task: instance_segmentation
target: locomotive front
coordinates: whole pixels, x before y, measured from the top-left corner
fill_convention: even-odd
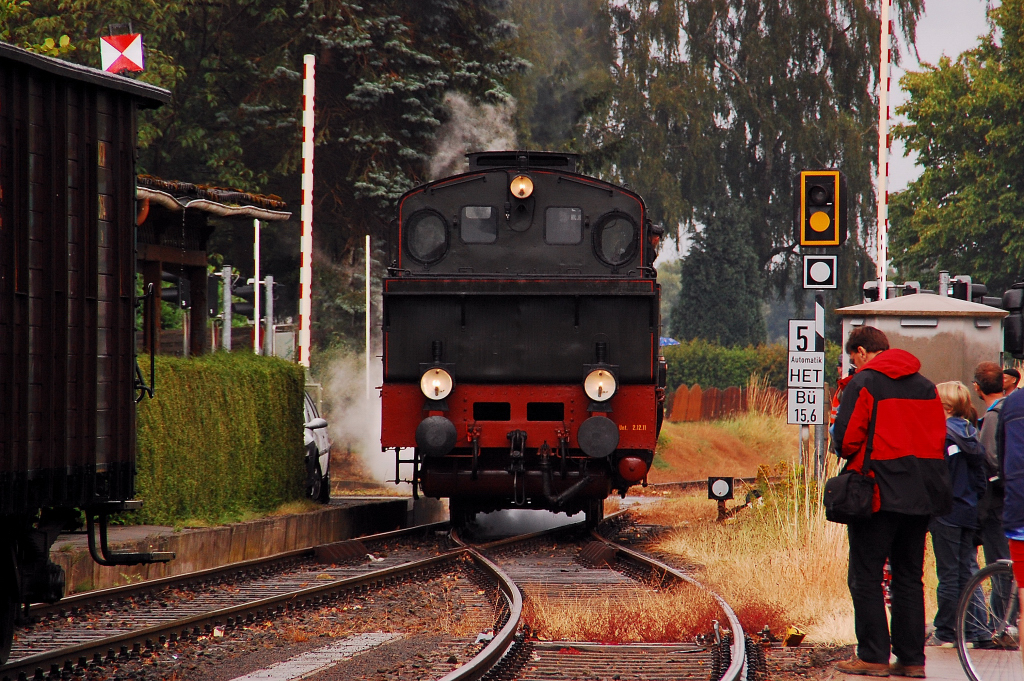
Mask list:
[[[413,481],[429,497],[449,497],[454,522],[478,512],[519,507],[586,513],[591,522],[601,517],[604,498],[645,480],[653,458],[663,410],[665,371],[659,353],[659,287],[653,265],[660,229],[649,222],[641,197],[626,189],[576,173],[575,155],[531,152],[490,152],[470,155],[470,172],[424,185],[403,195],[391,233],[391,264],[383,283],[383,330],[382,447],[394,449],[399,462],[401,449],[413,447]]]

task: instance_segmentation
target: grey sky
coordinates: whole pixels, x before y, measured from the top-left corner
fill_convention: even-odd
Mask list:
[[[943,54],[954,59],[962,52],[977,45],[978,36],[988,33],[986,11],[990,0],[926,0],[925,13],[917,27],[917,47],[922,62],[935,64]],[[922,170],[915,163],[916,153],[904,158],[902,144],[894,141],[891,152],[889,166],[889,192],[903,190],[910,181],[917,178]],[[899,89],[898,80],[906,71],[894,66],[890,97],[893,109],[906,100],[906,93]],[[919,66],[911,51],[903,50],[906,70],[919,70]]]

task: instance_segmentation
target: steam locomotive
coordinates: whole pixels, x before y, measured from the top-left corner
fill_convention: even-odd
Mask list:
[[[382,447],[395,450],[396,466],[412,465],[414,494],[449,498],[452,520],[459,525],[477,513],[509,508],[535,508],[585,514],[592,524],[603,516],[603,500],[647,479],[663,417],[666,366],[659,354],[660,290],[653,264],[662,229],[649,220],[643,199],[629,189],[577,173],[577,155],[546,152],[505,151],[470,154],[468,172],[423,185],[403,195],[389,233],[390,265],[383,281],[383,326]],[[412,459],[401,459],[406,448],[413,448]]]
[[[136,261],[136,113],[139,108],[155,108],[170,100],[170,92],[145,83],[36,54],[0,42],[0,664],[9,657],[16,618],[23,603],[56,602],[64,595],[64,570],[49,560],[50,548],[62,530],[77,526],[84,510],[90,532],[90,553],[102,565],[124,565],[170,560],[169,553],[111,553],[106,544],[107,515],[134,507],[135,443],[135,402],[152,387],[145,385],[135,359]]]

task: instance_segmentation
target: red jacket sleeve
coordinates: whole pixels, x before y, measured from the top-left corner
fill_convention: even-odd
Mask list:
[[[866,445],[868,430],[874,403],[873,397],[860,381],[850,383],[844,391],[836,420],[834,431],[835,447],[836,453],[843,458],[852,459],[863,452]],[[858,465],[855,460],[854,465]]]

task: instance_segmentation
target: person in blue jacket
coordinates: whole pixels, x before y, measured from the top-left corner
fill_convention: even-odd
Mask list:
[[[934,620],[935,629],[925,645],[953,647],[956,635],[956,617],[958,601],[969,580],[977,569],[977,548],[974,542],[974,535],[979,526],[978,504],[986,488],[985,451],[978,439],[978,432],[972,422],[976,422],[976,414],[968,388],[957,380],[938,384],[936,388],[947,419],[944,457],[948,466],[953,492],[953,508],[950,513],[932,519],[929,528],[931,534],[938,578],[937,597],[938,608]],[[975,647],[991,647],[991,636],[987,631],[967,631],[967,640],[975,642]],[[985,605],[980,601],[973,606],[982,609]]]
[[[999,415],[999,422],[996,437],[998,460],[1004,482],[1003,528],[1009,543],[1010,556],[1013,563],[1013,574],[1018,585],[1024,584],[1024,390],[1017,389],[1008,394],[1003,403],[1003,408]],[[1020,624],[1024,627],[1024,609],[1021,609],[1022,618]],[[1024,587],[1020,591],[1020,597],[1024,600]]]

